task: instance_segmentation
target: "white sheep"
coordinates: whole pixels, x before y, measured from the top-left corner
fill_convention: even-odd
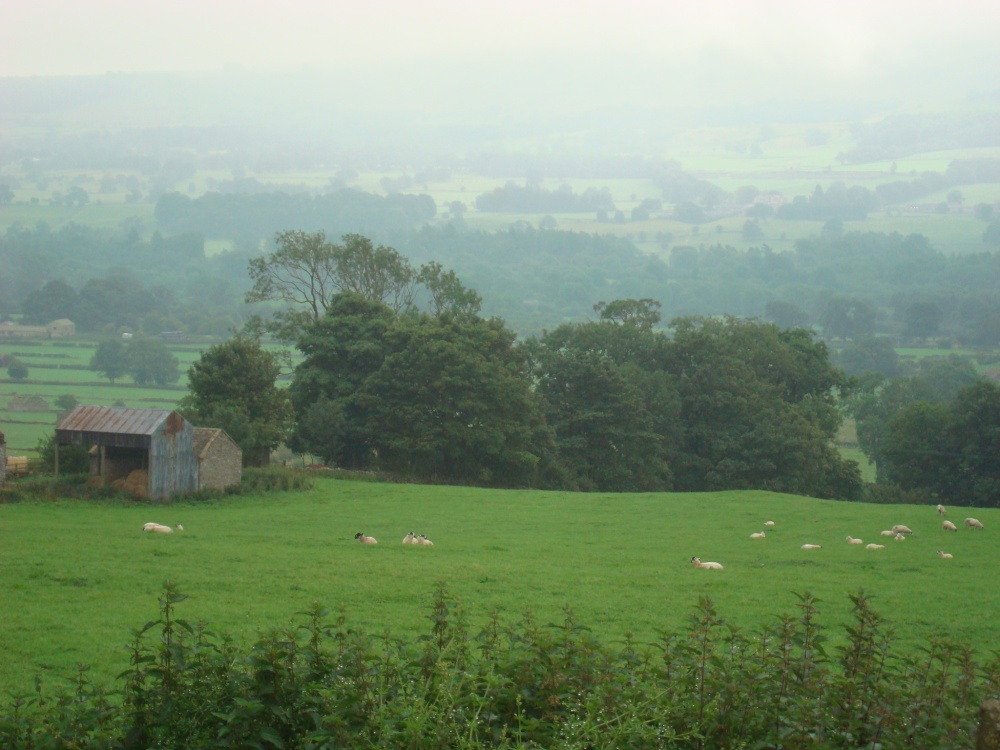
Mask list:
[[[402,544],[408,545],[417,543],[416,538],[414,532],[410,531],[402,540]]]
[[[179,524],[177,524],[176,529],[177,531],[182,532],[184,531],[184,529],[183,525]]]
[[[863,544],[863,540],[859,538],[855,538],[849,535],[845,538],[849,544],[855,545],[859,545]]]
[[[420,545],[429,546],[433,546],[433,542],[427,538],[423,533],[417,537],[416,543]]]
[[[764,531],[760,531],[760,532],[751,533],[750,536],[751,539],[762,539],[766,537],[766,533]]]
[[[376,539],[372,537],[366,535],[362,532],[359,532],[353,537],[363,544],[374,545],[378,543]]]
[[[936,506],[936,510],[938,514],[938,515],[942,516],[946,515],[947,512],[945,506],[939,504]]]
[[[938,557],[942,559],[953,559],[953,555],[951,553],[947,553],[941,550],[938,550],[937,553]]]
[[[908,527],[904,525],[895,525],[892,527],[892,531],[897,534],[913,534],[912,530]]]
[[[865,548],[869,550],[885,549],[885,545],[873,543],[869,543]]]
[[[146,532],[152,531],[155,527],[161,525],[154,522],[148,522],[143,525],[143,531]]]
[[[974,529],[984,529],[984,525],[977,519],[973,518],[966,518],[964,523],[967,528]]]
[[[771,520],[764,522],[763,526],[768,527],[773,527],[775,526],[775,522]]]
[[[895,536],[895,532],[891,530],[884,530],[880,532],[880,535],[884,537],[890,537]]]
[[[893,537],[895,541],[905,541],[907,537],[902,533],[896,533],[894,537]]]
[[[942,526],[943,530],[948,531],[957,532],[958,530],[955,524],[950,521],[946,520],[942,522]]]
[[[715,562],[703,562],[697,557],[692,557],[691,562],[694,566],[698,568],[709,569],[716,569],[720,570],[724,568],[721,563]]]
[[[800,549],[805,550],[810,550],[821,549],[823,545],[821,545],[807,543],[802,545]]]
[[[146,524],[143,530],[146,532],[150,532],[168,534],[173,533],[173,529],[171,527],[163,525],[156,523],[151,524]]]

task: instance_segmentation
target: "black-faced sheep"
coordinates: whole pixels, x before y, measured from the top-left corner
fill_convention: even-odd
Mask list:
[[[374,545],[378,543],[376,539],[372,537],[366,535],[362,532],[359,532],[353,537],[363,544]]]
[[[703,562],[697,557],[692,557],[691,562],[695,567],[705,569],[723,569],[722,563],[714,562]]]

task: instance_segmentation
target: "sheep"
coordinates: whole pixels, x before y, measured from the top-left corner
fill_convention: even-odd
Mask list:
[[[866,549],[871,550],[885,549],[885,545],[881,544],[871,543],[865,546]]]
[[[938,557],[942,559],[953,559],[953,555],[951,553],[947,553],[941,550],[938,550],[937,553]]]
[[[168,534],[173,533],[173,529],[171,527],[156,523],[146,523],[143,528],[143,532],[150,532]]]
[[[775,522],[771,520],[764,522],[763,526],[768,527],[773,527],[775,526]]]
[[[849,535],[845,538],[849,544],[855,545],[859,545],[863,544],[863,539],[855,538]]]
[[[895,532],[891,530],[884,530],[880,532],[880,535],[884,537],[890,537],[895,536]]]
[[[427,538],[423,533],[417,537],[416,544],[427,546],[433,546],[433,542]]]
[[[176,525],[176,530],[183,533],[184,529],[183,525],[179,524]]]
[[[697,557],[692,557],[691,562],[696,568],[719,570],[723,569],[722,563],[714,562],[703,562]]]
[[[764,531],[760,531],[760,532],[751,533],[750,536],[751,539],[762,539],[766,537],[766,535]]]
[[[894,537],[893,537],[895,541],[904,541],[906,540],[906,536],[902,533],[896,533]]]
[[[359,532],[353,537],[363,544],[374,545],[378,543],[376,539],[372,537],[366,535],[362,532]]]
[[[938,514],[938,515],[942,516],[946,515],[947,512],[945,506],[939,504],[936,506],[936,510]]]
[[[948,531],[957,532],[958,530],[955,524],[950,521],[946,520],[942,522],[942,526],[943,530]]]
[[[984,529],[984,525],[977,519],[973,518],[966,518],[964,523],[967,528],[974,529]]]
[[[417,542],[414,532],[410,531],[402,540],[402,544],[408,545],[412,544],[416,544]]]
[[[800,549],[805,550],[810,550],[821,549],[823,545],[821,545],[807,543],[802,545]]]
[[[895,525],[892,527],[892,531],[897,534],[913,534],[912,530],[908,527],[904,525]]]
[[[143,531],[146,532],[152,531],[154,527],[161,525],[154,522],[148,522],[143,525]]]

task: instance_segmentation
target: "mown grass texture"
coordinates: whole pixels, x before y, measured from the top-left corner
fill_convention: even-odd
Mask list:
[[[265,628],[286,626],[315,600],[346,615],[349,626],[406,637],[423,631],[434,587],[442,581],[469,612],[473,627],[485,625],[494,610],[511,621],[530,609],[541,623],[562,621],[566,607],[608,643],[633,633],[639,642],[655,641],[659,632],[681,626],[702,595],[711,596],[723,618],[753,629],[796,607],[796,593],[814,592],[835,631],[848,620],[847,595],[863,589],[874,597],[874,607],[897,627],[899,649],[915,650],[931,636],[947,634],[985,653],[997,645],[1000,588],[987,585],[1000,570],[996,557],[997,511],[975,510],[987,530],[945,533],[932,506],[881,506],[841,503],[761,492],[625,495],[500,491],[318,479],[310,491],[161,506],[74,502],[29,502],[0,506],[0,597],[6,610],[0,633],[0,690],[28,689],[37,673],[52,679],[68,677],[79,663],[91,664],[94,679],[110,680],[127,667],[129,630],[155,617],[156,599],[168,579],[192,598],[181,616],[201,618],[245,643]],[[896,523],[907,523],[916,533],[903,543],[879,538],[879,531]],[[140,531],[145,521],[184,525],[184,532],[161,536]],[[402,546],[401,539],[410,530],[430,536],[434,547]],[[693,555],[725,564],[722,571],[697,570],[688,562]],[[887,545],[876,552],[846,543],[847,534]],[[353,537],[359,530],[378,538],[378,546],[360,546]],[[770,518],[777,524],[764,540],[749,539]],[[823,544],[822,550],[801,551],[805,542]],[[940,547],[954,554],[954,560],[937,559]],[[956,507],[950,515],[960,523],[965,514]]]

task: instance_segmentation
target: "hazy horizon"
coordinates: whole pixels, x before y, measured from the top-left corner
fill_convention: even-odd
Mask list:
[[[589,104],[659,106],[801,100],[816,103],[865,99],[918,102],[923,97],[959,97],[998,89],[1000,4],[969,0],[865,3],[851,0],[836,5],[818,2],[716,0],[696,5],[645,1],[617,5],[585,0],[572,3],[549,0],[481,4],[428,0],[418,5],[400,0],[378,0],[364,4],[297,0],[285,4],[212,0],[138,3],[121,0],[7,0],[0,29],[0,76],[10,78],[197,71],[262,76],[278,82],[299,76],[338,80],[345,93],[388,106],[426,97],[428,106],[544,110]]]

